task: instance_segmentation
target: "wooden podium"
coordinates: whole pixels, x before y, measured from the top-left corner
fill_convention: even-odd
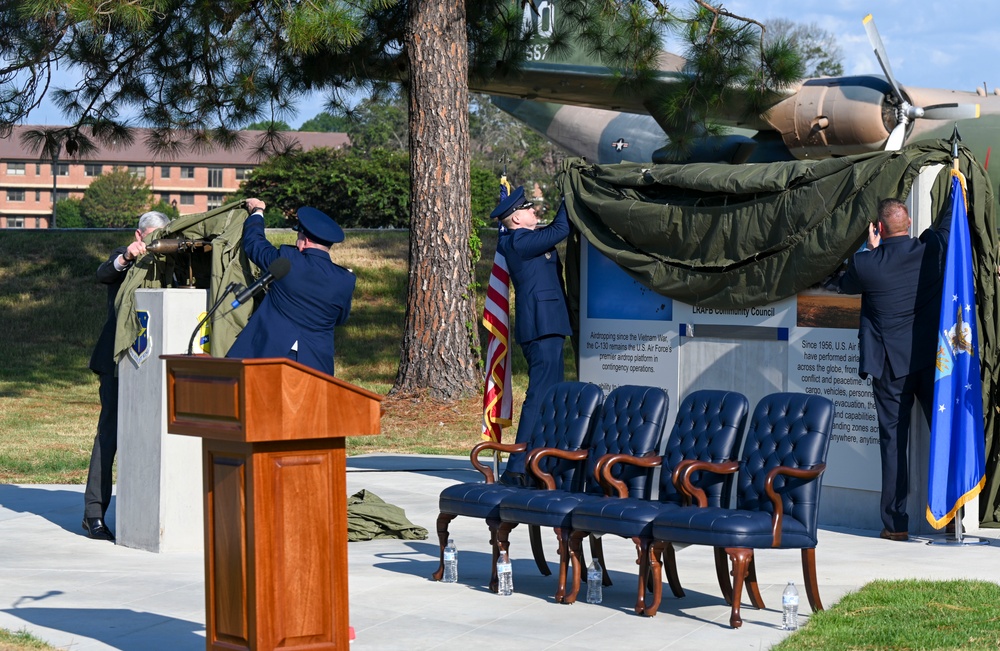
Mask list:
[[[166,355],[167,431],[203,438],[207,650],[266,650],[291,647],[304,651],[347,650],[349,645],[347,538],[346,436],[379,434],[382,397],[287,359],[226,359],[201,356]]]

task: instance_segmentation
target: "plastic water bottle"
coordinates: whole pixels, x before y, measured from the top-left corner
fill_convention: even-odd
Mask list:
[[[454,540],[449,538],[446,546],[444,550],[444,572],[442,582],[451,583],[457,582],[458,578],[458,566],[457,549],[455,545]]]
[[[507,551],[501,551],[497,563],[498,589],[498,594],[502,596],[509,596],[513,594],[512,568]]]
[[[782,629],[787,630],[797,630],[798,626],[797,614],[799,602],[799,594],[793,582],[789,582],[783,592],[782,597]]]
[[[602,601],[603,573],[601,565],[595,557],[587,570],[587,603],[600,604]]]

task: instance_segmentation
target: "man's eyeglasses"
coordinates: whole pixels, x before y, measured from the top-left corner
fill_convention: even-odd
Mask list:
[[[533,202],[523,202],[517,209],[517,210],[521,210],[528,209],[533,207]]]

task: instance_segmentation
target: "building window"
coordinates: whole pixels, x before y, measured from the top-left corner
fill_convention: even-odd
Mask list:
[[[58,190],[56,193],[56,202],[66,200],[70,198],[70,192],[67,190]]]
[[[57,176],[69,176],[69,164],[61,163],[57,165]]]
[[[192,166],[180,166],[180,178],[185,179],[195,179],[195,168]]]
[[[194,205],[194,193],[180,193],[179,197],[179,201],[180,205]]]
[[[245,180],[249,177],[253,170],[253,168],[237,167],[235,171],[235,177],[237,181],[241,181]]]
[[[25,191],[18,189],[7,189],[7,201],[12,202],[21,202],[25,201]]]
[[[208,168],[208,187],[220,188],[223,187],[223,170],[220,168]]]
[[[165,179],[169,179],[171,176],[171,166],[161,166],[160,171],[161,169],[161,178]]]
[[[35,166],[35,172],[36,176],[42,175],[41,174],[41,167],[42,167],[40,163],[36,163]]]
[[[7,173],[10,175],[25,175],[26,164],[22,162],[7,162]]]
[[[207,194],[207,210],[212,210],[218,208],[222,205],[224,196],[221,194]]]
[[[40,202],[41,200],[41,191],[37,191],[36,189],[35,194],[35,200],[36,202]]]
[[[93,177],[100,176],[103,172],[103,165],[99,164],[85,164],[84,168],[85,172],[85,176],[89,177]]]
[[[7,217],[7,228],[24,228],[24,217]]]
[[[137,177],[144,178],[146,175],[146,171],[145,166],[135,165],[128,165],[128,172],[132,174]]]

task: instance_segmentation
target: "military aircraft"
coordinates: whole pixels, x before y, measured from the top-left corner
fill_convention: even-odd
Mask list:
[[[918,88],[901,85],[893,75],[887,53],[870,14],[862,22],[884,74],[812,78],[785,89],[763,117],[746,122],[738,114],[714,116],[717,122],[732,128],[732,135],[706,139],[683,161],[742,163],[798,159],[816,159],[892,149],[917,140],[951,137],[955,126],[975,157],[988,168],[991,143],[1000,143],[1000,94],[994,93]],[[664,146],[669,142],[650,96],[615,94],[613,72],[578,49],[556,58],[548,51],[548,42],[559,16],[557,0],[536,1],[537,13],[526,7],[525,22],[534,26],[537,33],[520,76],[469,86],[473,91],[489,93],[495,104],[572,153],[595,163],[640,162],[672,162]],[[685,59],[663,51],[656,83],[664,89],[684,74]]]

